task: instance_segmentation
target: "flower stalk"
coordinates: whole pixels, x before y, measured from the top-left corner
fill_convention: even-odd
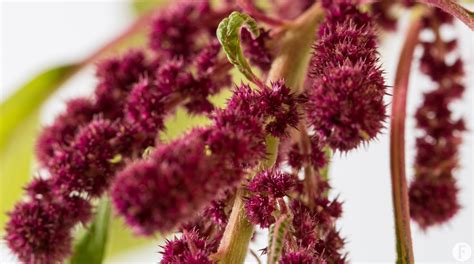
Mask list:
[[[408,195],[405,168],[405,130],[406,108],[407,95],[411,66],[415,49],[418,43],[418,39],[422,26],[421,21],[421,17],[418,13],[413,19],[411,23],[402,49],[396,74],[392,107],[390,135],[390,156],[391,170],[392,192],[395,222],[397,257],[397,263],[414,263],[410,225],[410,221]]]
[[[437,7],[457,18],[463,22],[465,24],[473,31],[474,31],[474,14],[473,12],[468,10],[456,2],[451,0],[419,0],[418,2],[424,3],[428,5]]]

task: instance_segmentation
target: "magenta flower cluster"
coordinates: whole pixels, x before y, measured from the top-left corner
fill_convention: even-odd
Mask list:
[[[73,99],[66,103],[66,111],[59,115],[52,124],[44,128],[37,142],[37,156],[41,166],[47,171],[46,179],[38,178],[32,181],[27,188],[28,198],[16,205],[10,213],[10,219],[7,224],[5,237],[9,246],[17,255],[21,261],[28,263],[54,263],[63,261],[71,252],[72,236],[73,228],[79,223],[87,224],[92,214],[91,200],[102,196],[108,189],[116,174],[127,163],[142,156],[144,150],[148,147],[155,145],[159,131],[164,128],[164,118],[178,106],[182,104],[190,113],[209,113],[213,108],[208,97],[219,92],[221,88],[230,85],[229,65],[220,53],[220,46],[207,32],[200,45],[195,43],[193,51],[175,49],[171,50],[150,52],[143,50],[133,50],[120,57],[105,60],[98,64],[97,73],[98,83],[93,97]],[[215,28],[220,19],[213,16],[222,14],[214,13],[206,3],[202,2],[197,5],[191,3],[180,9],[183,16],[196,19],[199,14],[210,16],[216,21],[208,26]],[[150,36],[152,50],[156,48],[157,39],[161,38],[158,32],[164,28],[160,22],[162,16],[157,17]],[[186,32],[176,31],[176,38],[186,37]],[[168,32],[174,31],[175,23],[169,21]]]
[[[422,134],[416,140],[415,177],[409,188],[411,218],[424,229],[435,225],[444,223],[452,218],[460,208],[458,197],[459,188],[454,177],[454,172],[459,168],[459,148],[462,141],[462,134],[466,129],[463,118],[456,118],[451,109],[452,103],[461,98],[465,89],[462,80],[464,73],[462,60],[459,56],[453,62],[449,62],[448,57],[455,51],[457,44],[456,39],[445,41],[440,34],[440,26],[452,24],[452,17],[438,9],[432,9],[436,16],[424,17],[424,24],[425,30],[430,31],[436,36],[434,41],[422,42],[423,53],[420,62],[421,71],[428,76],[436,85],[435,89],[425,93],[423,102],[417,110],[415,116],[417,123],[417,127]]]
[[[308,91],[307,117],[319,136],[332,148],[342,151],[348,151],[375,137],[383,127],[383,121],[386,117],[383,99],[386,89],[378,61],[376,37],[373,22],[368,14],[360,12],[351,1],[323,1],[323,5],[326,9],[326,20],[321,24],[319,32],[319,39],[314,48],[314,55],[311,69],[314,80],[312,86]]]
[[[141,233],[146,234],[169,231],[178,226],[192,220],[196,213],[211,205],[212,201],[221,196],[239,183],[247,169],[254,167],[257,161],[265,157],[265,131],[273,134],[284,135],[287,126],[296,125],[297,117],[287,118],[290,111],[294,109],[296,102],[282,82],[276,82],[270,89],[259,92],[252,91],[249,86],[244,85],[237,87],[225,110],[217,110],[213,117],[214,125],[210,127],[195,129],[184,136],[168,144],[159,144],[147,160],[131,164],[118,175],[112,188],[112,196],[118,212],[124,216],[128,223]],[[266,122],[270,117],[274,121]],[[284,130],[275,130],[280,127]]]

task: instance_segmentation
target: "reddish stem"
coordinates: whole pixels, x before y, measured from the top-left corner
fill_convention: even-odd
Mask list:
[[[308,195],[308,206],[313,207],[316,198],[318,194],[318,179],[317,173],[312,165],[310,160],[311,152],[311,140],[307,132],[306,123],[304,120],[301,120],[298,128],[299,136],[299,140],[298,142],[301,154],[305,157],[304,164],[304,175],[305,175],[304,179],[306,191]]]
[[[151,10],[137,19],[133,24],[117,37],[96,51],[81,62],[81,66],[84,66],[96,61],[111,50],[117,47],[131,36],[144,29],[148,25],[156,11],[157,10]]]
[[[437,7],[457,18],[467,25],[470,29],[474,31],[474,14],[456,2],[451,0],[418,0],[418,2]]]
[[[390,156],[391,170],[392,192],[394,211],[396,233],[397,255],[397,263],[414,263],[411,235],[409,205],[405,168],[405,129],[406,107],[407,95],[409,80],[411,66],[415,49],[419,41],[419,36],[422,26],[420,16],[412,21],[410,26],[401,52],[395,80],[391,119],[390,136]]]
[[[252,2],[253,1],[245,0],[237,0],[238,5],[247,13],[259,21],[267,24],[271,26],[280,26],[284,25],[288,23],[289,22],[282,19],[270,17],[264,14],[256,8]]]

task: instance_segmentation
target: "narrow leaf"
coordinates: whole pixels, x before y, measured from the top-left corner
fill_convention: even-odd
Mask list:
[[[35,139],[39,125],[38,119],[40,106],[57,87],[73,73],[77,66],[75,65],[65,65],[50,69],[40,74],[17,90],[15,94],[0,104],[0,191],[1,195],[0,204],[0,230],[2,230],[7,218],[6,212],[10,211],[13,207],[14,203],[20,199],[23,191],[21,187],[27,182],[31,175],[33,156],[33,151]]]
[[[33,148],[39,124],[38,112],[34,112],[19,125],[13,132],[15,140],[11,140],[2,145],[0,149],[0,233],[3,232],[3,226],[6,222],[8,218],[6,212],[10,211],[18,200],[20,200],[23,192],[22,186],[24,186],[31,176],[33,157]],[[0,123],[0,127],[4,124]]]
[[[269,238],[268,252],[267,263],[270,264],[274,264],[278,263],[282,253],[283,245],[283,239],[287,231],[289,221],[287,215],[283,215],[270,227]]]
[[[74,64],[70,64],[53,68],[41,73],[23,86],[12,96],[5,101],[0,106],[0,149],[9,140],[12,133],[18,126],[42,105],[42,104],[49,96],[53,92],[77,69],[78,65]]]
[[[259,29],[254,19],[248,15],[234,11],[226,18],[221,21],[217,30],[217,37],[225,52],[229,61],[236,66],[239,71],[247,77],[250,81],[257,82],[259,81],[253,73],[249,64],[243,54],[240,44],[240,29],[245,26],[255,37],[259,37]]]
[[[101,201],[98,207],[94,220],[87,230],[83,237],[79,241],[76,245],[74,250],[74,254],[71,259],[70,264],[80,264],[84,263],[93,264],[99,264],[103,261],[107,244],[109,230],[110,214],[111,209],[109,200],[104,198]]]

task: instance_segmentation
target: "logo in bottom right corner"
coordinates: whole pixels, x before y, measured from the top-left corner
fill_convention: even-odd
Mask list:
[[[462,242],[460,243],[456,243],[453,248],[452,251],[453,258],[457,261],[461,262],[465,262],[471,259],[472,254],[472,250],[470,245],[466,243]]]

